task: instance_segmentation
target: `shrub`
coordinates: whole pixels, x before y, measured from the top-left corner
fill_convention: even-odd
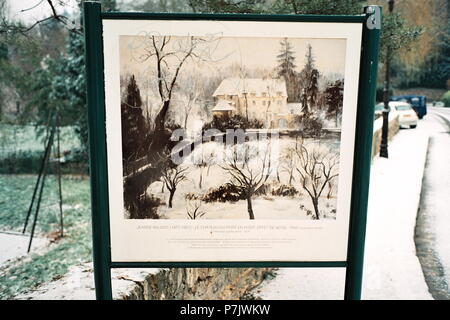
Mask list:
[[[44,153],[41,151],[19,151],[9,154],[0,160],[0,173],[5,174],[28,173],[38,173],[39,171]]]
[[[245,195],[242,193],[241,189],[234,185],[229,183],[227,183],[216,188],[209,190],[205,195],[202,200],[206,202],[216,202],[214,201],[223,202],[234,202],[245,199]]]
[[[203,197],[200,195],[196,193],[190,192],[189,192],[184,195],[185,200],[201,200]]]
[[[7,154],[4,158],[0,158],[0,174],[26,174],[39,173],[44,154],[43,151],[20,150],[13,153]],[[87,161],[84,157],[84,153],[80,152],[79,154],[74,153],[72,157],[64,155],[66,161],[61,163],[61,172],[64,174],[88,174],[88,165]],[[53,174],[57,173],[55,162],[50,162],[47,168],[47,174]]]
[[[254,194],[255,196],[266,195],[270,192],[270,187],[271,189],[270,185],[264,184],[254,192]]]
[[[302,132],[304,136],[309,137],[320,137],[322,134],[323,122],[324,121],[315,114],[306,114],[302,115],[298,115],[296,116],[294,121],[299,128]]]
[[[450,91],[447,91],[442,97],[441,99],[443,103],[444,101],[445,107],[450,108]]]
[[[154,196],[153,194],[149,195],[145,194],[145,195],[140,197],[134,204],[134,205],[127,208],[130,212],[130,219],[159,219],[157,212],[158,207],[162,204],[161,199]]]
[[[274,188],[271,193],[275,196],[291,197],[296,195],[297,193],[298,195],[298,190],[295,189],[295,187],[288,185],[283,184]]]
[[[240,115],[232,115],[234,116],[213,117],[212,121],[203,125],[203,131],[209,129],[217,129],[224,132],[228,129],[260,129],[264,127],[264,123],[262,121],[255,119],[250,119],[248,120],[244,117]]]
[[[310,136],[316,137],[321,135],[323,126],[323,121],[319,118],[316,116],[312,116],[310,117],[306,117],[303,121],[303,128],[305,135]]]
[[[83,162],[88,163],[89,160],[88,155],[83,148],[79,147],[75,148],[72,148],[74,149],[66,151],[63,154],[65,158],[67,163],[79,163]]]

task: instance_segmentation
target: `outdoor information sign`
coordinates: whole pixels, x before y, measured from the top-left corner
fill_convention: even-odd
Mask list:
[[[283,267],[347,267],[346,299],[360,298],[377,64],[381,11],[379,7],[367,7],[365,14],[356,16],[108,13],[102,13],[99,2],[84,2],[90,136],[94,255],[97,298],[112,299],[110,269],[116,267]]]

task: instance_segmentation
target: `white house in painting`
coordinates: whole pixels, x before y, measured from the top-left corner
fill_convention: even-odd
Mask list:
[[[265,123],[266,128],[285,128],[289,127],[295,115],[301,113],[301,104],[295,104],[287,103],[287,93],[285,81],[278,79],[260,79],[226,78],[220,84],[213,94],[215,106],[212,110],[214,116],[219,116],[239,114],[250,119],[257,119]]]

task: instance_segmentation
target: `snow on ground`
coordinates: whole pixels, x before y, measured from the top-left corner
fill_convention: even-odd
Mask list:
[[[363,295],[363,299],[431,299],[416,252],[414,240],[414,233],[419,202],[429,136],[429,124],[427,118],[418,123],[417,129],[405,129],[399,131],[389,148],[389,159],[380,158],[376,159],[372,167],[373,172],[371,176],[370,189],[365,262]]]
[[[432,141],[430,141],[433,145],[429,152],[428,157],[429,164],[427,170],[427,177],[432,183],[427,184],[427,189],[425,193],[426,204],[420,207],[424,214],[427,214],[434,219],[432,226],[434,230],[435,242],[435,248],[444,272],[447,284],[450,285],[450,243],[449,238],[450,216],[450,212],[448,204],[448,191],[450,188],[449,162],[450,164],[450,145],[449,124],[445,123],[442,116],[450,120],[450,109],[446,108],[432,108],[427,109],[430,111],[427,117],[433,117],[437,123],[432,133]]]
[[[414,232],[429,135],[432,124],[426,118],[421,121],[416,129],[409,129],[401,130],[394,138],[389,147],[389,159],[375,158],[371,171],[371,181],[370,186],[362,298],[367,299],[432,299],[425,282],[421,267],[415,251]],[[280,268],[275,278],[266,282],[253,293],[263,299],[342,299],[344,294],[345,268],[303,269],[296,269]]]
[[[10,260],[14,260],[26,255],[27,255],[27,252],[29,240],[29,235],[27,234],[24,235],[20,233],[6,232],[0,232],[0,265],[1,265]],[[35,252],[36,249],[44,247],[49,243],[48,239],[35,237],[32,242],[31,253]]]
[[[95,300],[95,286],[93,270],[93,266],[91,262],[80,265],[71,266],[66,274],[61,277],[49,282],[45,283],[30,291],[14,297],[15,300]],[[145,269],[135,268],[130,269],[112,268],[111,274],[113,293],[113,299],[117,299],[121,300],[125,297],[129,297],[136,289],[136,285],[142,285],[142,282],[151,274],[157,274],[165,269],[149,268]]]
[[[166,202],[157,209],[160,217],[164,219],[187,219],[187,202],[185,198],[187,194],[194,194],[200,197],[210,190],[230,182],[231,175],[221,167],[225,164],[223,160],[224,149],[219,143],[210,142],[198,146],[190,156],[181,166],[188,166],[187,179],[179,183],[174,196],[172,209],[167,206],[169,195],[167,188],[159,181],[152,183],[147,190],[147,194],[152,194]],[[293,197],[284,197],[268,195],[264,196],[254,196],[252,203],[255,219],[311,219],[314,209],[310,198],[297,182],[293,184],[300,193]],[[249,219],[246,199],[235,202],[214,202],[208,203],[202,202],[200,210],[207,213],[200,219]],[[328,190],[327,188],[319,201],[319,206],[325,217],[335,218],[336,197],[326,198]],[[271,144],[273,153],[280,151],[280,154],[289,147],[295,147],[295,139],[284,138],[279,140],[279,145]],[[267,151],[267,143],[250,142],[246,144],[259,150],[262,157]],[[287,172],[283,171],[280,164],[278,171],[281,183],[288,184],[289,176]],[[275,168],[266,184],[278,185]],[[204,161],[213,164],[209,166],[200,167],[193,164],[203,157]],[[279,156],[273,158],[279,161]],[[305,143],[312,145],[311,141]],[[258,166],[258,161],[253,165]]]

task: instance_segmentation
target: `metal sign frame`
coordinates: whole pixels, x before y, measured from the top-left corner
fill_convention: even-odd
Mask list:
[[[345,291],[344,298],[348,300],[357,300],[361,298],[361,293],[368,196],[373,132],[373,119],[376,85],[381,19],[381,8],[377,6],[365,7],[364,14],[352,16],[324,15],[274,15],[234,14],[179,14],[120,12],[101,12],[100,2],[84,2],[84,22],[87,80],[87,96],[89,129],[93,248],[94,273],[97,299],[112,300],[111,269],[136,267],[140,268],[197,267],[346,267]],[[111,262],[108,186],[105,103],[102,19],[153,20],[199,20],[309,22],[361,23],[363,27],[357,107],[353,170],[347,257],[346,261],[323,262]]]

